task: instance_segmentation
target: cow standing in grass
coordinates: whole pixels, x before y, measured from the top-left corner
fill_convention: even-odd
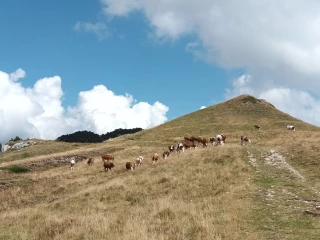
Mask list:
[[[136,159],[136,167],[140,167],[142,164],[143,158],[144,157],[140,156]]]
[[[127,162],[126,165],[126,169],[128,170],[132,170],[132,171],[137,167],[136,164],[137,163]]]
[[[170,153],[173,152],[174,152],[175,148],[174,145],[170,145],[168,148]]]
[[[110,161],[106,160],[104,160],[104,164],[103,165],[106,173],[109,169],[111,172],[111,169],[115,167],[114,163]]]
[[[103,163],[106,159],[107,161],[110,160],[114,160],[114,157],[110,154],[103,154],[101,155]]]
[[[295,131],[295,126],[291,125],[287,125],[287,130],[291,130]]]
[[[94,159],[93,158],[89,158],[87,162],[87,163],[89,166],[93,165],[94,161]]]
[[[251,140],[246,136],[242,136],[240,137],[241,141],[242,146],[243,145],[249,143],[251,143]]]
[[[152,157],[153,164],[156,164],[159,158],[159,156],[156,152]]]

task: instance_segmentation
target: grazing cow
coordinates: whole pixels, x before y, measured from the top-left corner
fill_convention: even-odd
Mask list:
[[[144,157],[140,156],[136,159],[136,167],[140,167],[142,164],[143,158]]]
[[[226,137],[225,135],[221,134],[219,135],[217,135],[216,138],[216,144],[214,145],[220,145],[218,144],[223,145],[224,145]]]
[[[94,161],[94,159],[90,157],[87,162],[87,164],[90,165],[88,166],[93,165]]]
[[[184,142],[182,143],[184,148],[185,149],[192,148],[196,148],[196,145],[192,142]]]
[[[192,141],[192,142],[197,141],[198,143],[202,142],[202,138],[197,136],[193,136],[191,137]]]
[[[254,125],[255,129],[260,130],[261,127],[258,125]]]
[[[170,154],[170,152],[168,151],[164,151],[163,154],[163,158],[166,159],[167,159]]]
[[[202,141],[203,147],[206,147],[208,144],[208,142],[206,138],[203,138]]]
[[[102,161],[107,160],[114,160],[114,157],[112,155],[108,154],[102,154],[101,158],[102,156]]]
[[[73,158],[70,162],[71,164],[71,170],[74,170],[75,162],[75,160]]]
[[[243,145],[249,143],[251,143],[251,140],[246,136],[241,136],[241,144]]]
[[[186,136],[184,137],[185,141],[193,141],[192,138],[193,137]]]
[[[209,143],[212,143],[213,146],[216,141],[216,138],[214,137],[210,137],[209,141],[211,142]]]
[[[114,163],[107,160],[104,160],[104,168],[107,173],[108,170],[112,171],[110,170],[115,167]]]
[[[179,154],[181,150],[182,151],[184,152],[185,149],[182,143],[178,143],[177,147],[177,151]]]
[[[291,125],[287,125],[287,130],[291,130],[295,131],[295,126]]]
[[[173,153],[175,149],[174,145],[170,145],[168,148],[171,154],[172,151]]]
[[[131,169],[133,171],[136,167],[136,163],[128,162],[126,164],[126,169],[129,170]]]
[[[159,156],[156,152],[152,157],[153,164],[156,164],[159,158]]]

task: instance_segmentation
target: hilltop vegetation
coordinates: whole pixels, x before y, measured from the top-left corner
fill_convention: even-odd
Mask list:
[[[319,128],[279,111],[268,102],[248,95],[243,95],[225,102],[186,115],[151,129],[118,137],[102,143],[67,143],[51,141],[44,141],[20,152],[2,154],[0,160],[1,167],[21,166],[32,169],[24,173],[0,172],[0,222],[0,239],[140,239],[204,239],[208,240],[221,239],[318,239],[320,234],[320,221],[317,215],[316,205],[320,205],[320,169],[318,140],[320,136]],[[199,145],[197,149],[178,154],[173,152],[166,160],[161,159],[157,165],[152,164],[151,157],[154,152],[162,153],[169,145],[178,143],[187,135],[195,135],[208,138],[222,133],[227,136],[225,146],[203,148]],[[56,157],[68,157],[76,155],[95,157],[94,166],[89,166],[80,157],[73,172],[68,164],[63,162],[44,168],[36,165]],[[116,167],[110,172],[106,173],[102,170],[100,153],[113,153]],[[134,160],[139,154],[145,157],[141,168],[134,171],[125,171],[125,162]],[[252,141],[251,145],[240,146],[240,135],[247,135]],[[285,130],[288,124],[296,126],[296,131]],[[252,125],[259,124],[262,130],[258,131]],[[30,154],[29,158],[22,158],[19,154]]]
[[[63,135],[57,138],[57,141],[69,142],[86,143],[97,143],[102,142],[111,138],[119,137],[120,136],[126,134],[132,134],[138,132],[142,130],[142,128],[124,129],[120,128],[110,132],[103,134],[99,135],[90,131],[78,131],[74,133],[70,134]]]

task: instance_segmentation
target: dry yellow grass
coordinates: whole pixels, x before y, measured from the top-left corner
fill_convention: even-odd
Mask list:
[[[40,145],[22,151],[38,151],[38,154],[22,159],[18,157],[21,152],[4,153],[0,158],[1,168],[16,164],[28,166],[32,163],[55,156],[87,155],[95,157],[94,166],[88,166],[85,161],[78,161],[73,172],[68,164],[61,164],[54,167],[35,169],[26,173],[17,174],[1,171],[0,176],[0,239],[170,239],[318,239],[320,226],[319,220],[315,217],[303,214],[304,210],[313,208],[319,199],[319,150],[317,143],[320,133],[319,128],[303,122],[278,111],[271,105],[245,96],[189,114],[157,127],[131,135],[126,135],[103,143],[86,145],[81,144],[65,146],[50,140],[42,145],[50,144],[50,152],[43,151]],[[152,165],[151,155],[157,151],[160,155],[171,143],[176,143],[186,135],[197,135],[208,138],[222,132],[227,135],[227,143],[222,147],[201,147],[178,154],[172,153],[166,161],[161,158],[157,165]],[[304,182],[289,171],[265,164],[264,156],[272,148],[286,156],[286,161],[304,176]],[[100,153],[107,152],[114,154],[116,167],[106,174],[102,167]],[[133,171],[125,171],[125,162],[135,160],[141,154],[144,158],[142,167]],[[248,135],[252,141],[252,145],[240,146],[240,135]],[[286,124],[293,124],[297,126],[297,131],[286,131]],[[256,160],[256,164],[252,165],[248,156],[249,151]],[[261,124],[261,131],[256,131],[252,125]]]

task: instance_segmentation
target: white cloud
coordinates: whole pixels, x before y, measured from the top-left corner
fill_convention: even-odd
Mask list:
[[[79,21],[75,24],[74,29],[78,31],[83,31],[95,34],[98,38],[100,40],[104,40],[110,36],[110,33],[105,23],[99,22],[96,23],[84,22]]]
[[[24,78],[26,74],[24,70],[20,68],[18,69],[14,72],[9,75],[9,77],[12,81],[16,81],[20,79],[20,78]]]
[[[212,0],[124,0],[100,0],[105,13],[109,16],[128,16],[131,12],[138,11],[143,13],[152,29],[152,33],[160,39],[176,39],[187,35],[196,36],[198,39],[187,46],[187,51],[208,62],[214,63],[229,69],[240,68],[255,76],[255,81],[276,83],[281,86],[299,88],[310,91],[320,87],[320,39],[320,17],[319,12],[320,2],[316,0],[287,0],[283,1],[269,0],[254,1],[250,0],[238,1]]]
[[[207,107],[205,106],[201,106],[200,109],[205,109]]]
[[[123,95],[116,95],[110,90],[103,85],[99,85],[88,91],[83,91],[79,93],[77,106],[65,108],[62,105],[63,91],[61,87],[61,78],[57,76],[41,79],[36,82],[32,88],[24,88],[17,80],[17,78],[12,78],[13,75],[0,71],[0,113],[0,142],[4,143],[16,136],[23,138],[29,138],[55,139],[59,136],[81,130],[86,130],[101,134],[112,131],[117,128],[131,128],[140,127],[145,129],[153,127],[163,123],[167,121],[166,114],[169,108],[158,101],[151,105],[145,102],[138,102],[129,94]]]

